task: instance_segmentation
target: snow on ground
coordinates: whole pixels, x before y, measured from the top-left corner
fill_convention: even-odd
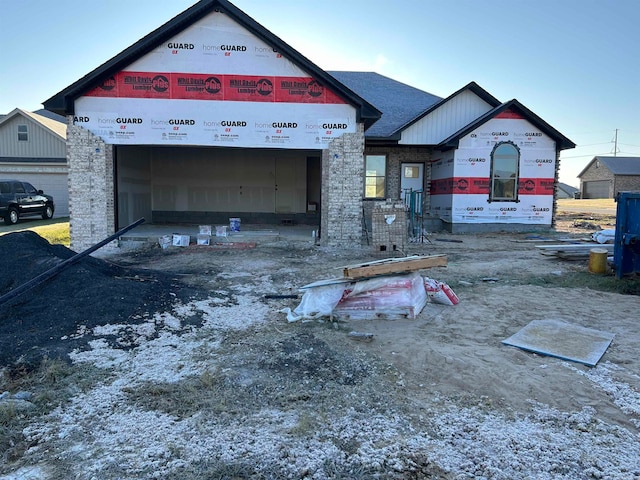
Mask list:
[[[216,418],[204,418],[201,412],[183,419],[165,413],[144,409],[129,402],[125,390],[147,382],[174,382],[203,373],[203,364],[194,353],[205,349],[214,360],[219,345],[212,340],[231,330],[242,330],[265,323],[269,314],[268,308],[240,294],[232,305],[206,300],[177,306],[173,312],[156,315],[136,329],[136,347],[126,351],[108,346],[107,337],[121,334],[127,327],[118,325],[95,328],[90,350],[71,355],[75,364],[87,363],[114,373],[114,379],[79,395],[25,432],[35,446],[26,455],[37,463],[0,478],[4,480],[49,480],[46,458],[49,451],[75,466],[75,479],[124,478],[164,478],[205,459],[229,464],[240,463],[252,465],[256,472],[281,472],[277,478],[331,479],[327,465],[339,465],[342,471],[371,472],[370,478],[403,478],[428,460],[450,478],[514,479],[583,478],[632,479],[640,476],[640,438],[629,430],[597,421],[591,406],[574,413],[563,413],[542,405],[533,405],[533,413],[506,415],[476,406],[461,406],[443,400],[422,411],[418,429],[407,416],[394,409],[370,414],[354,409],[333,412],[317,422],[321,427],[302,436],[293,433],[301,421],[299,411],[257,407],[252,415],[239,418],[221,414]],[[622,367],[606,364],[581,374],[613,395],[623,408],[638,414],[638,393],[612,379],[611,372]],[[196,330],[179,332],[185,318],[200,314],[212,337],[208,338]],[[376,477],[373,472],[386,472],[390,476]]]

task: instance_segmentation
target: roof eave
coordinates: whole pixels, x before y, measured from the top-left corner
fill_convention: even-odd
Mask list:
[[[347,88],[288,45],[257,22],[226,0],[202,0],[170,20],[94,70],[44,102],[43,103],[45,109],[61,115],[74,115],[74,102],[89,86],[94,85],[123,69],[129,64],[155,48],[206,15],[213,11],[224,12],[264,41],[273,46],[299,67],[310,72],[325,84],[341,95],[350,104],[357,107],[357,121],[365,123],[365,130],[382,116],[382,112]]]
[[[394,134],[387,136],[382,136],[378,135],[374,136],[369,136],[365,134],[365,140],[369,142],[370,142],[392,143],[397,144],[401,139],[401,135],[399,134]]]
[[[459,144],[459,140],[481,125],[493,118],[500,113],[508,109],[514,109],[524,116],[528,121],[541,130],[556,142],[556,147],[557,151],[573,148],[577,145],[562,134],[518,101],[513,99],[489,111],[471,123],[438,144],[438,148],[457,148]]]
[[[98,83],[121,70],[133,61],[143,55],[150,52],[160,44],[202,17],[214,8],[214,4],[222,1],[202,0],[176,16],[112,58],[47,100],[43,104],[45,109],[61,115],[74,114],[74,102],[90,85]]]

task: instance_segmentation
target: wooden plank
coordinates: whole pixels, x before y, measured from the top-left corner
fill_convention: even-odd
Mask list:
[[[339,278],[334,278],[332,279],[320,280],[303,286],[298,289],[303,290],[313,288],[322,287],[331,285],[342,284],[352,283],[353,279]]]
[[[375,261],[351,266],[347,266],[343,268],[344,278],[353,279],[357,279],[381,275],[386,275],[416,271],[418,270],[447,265],[447,259],[446,255],[435,255],[431,256],[416,256]]]
[[[567,252],[572,251],[588,251],[593,248],[605,248],[610,252],[614,252],[614,244],[605,244],[591,243],[589,244],[567,244],[545,245],[536,245],[535,247],[542,250],[565,251]]]

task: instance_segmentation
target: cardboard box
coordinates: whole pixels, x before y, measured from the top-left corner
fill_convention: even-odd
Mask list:
[[[212,236],[212,229],[211,225],[200,225],[199,228],[199,234]]]
[[[190,240],[190,235],[173,234],[173,246],[179,246],[184,247],[189,246]]]
[[[211,235],[203,234],[198,234],[197,237],[197,245],[210,245],[210,243]]]
[[[166,249],[172,243],[172,239],[170,235],[164,235],[160,237],[159,236],[158,242],[162,249]]]

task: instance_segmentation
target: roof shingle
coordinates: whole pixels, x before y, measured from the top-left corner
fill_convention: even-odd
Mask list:
[[[583,170],[577,177],[581,177],[584,173],[596,160],[600,162],[615,175],[640,175],[640,157],[629,157],[607,156],[596,156]]]
[[[328,71],[328,73],[355,93],[365,99],[383,113],[382,117],[367,130],[365,134],[367,138],[386,138],[392,136],[402,127],[433,105],[442,100],[442,98],[423,91],[374,72],[334,71]]]

